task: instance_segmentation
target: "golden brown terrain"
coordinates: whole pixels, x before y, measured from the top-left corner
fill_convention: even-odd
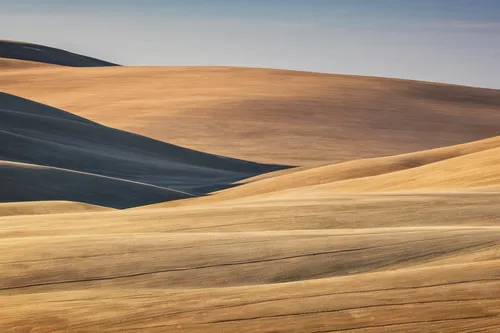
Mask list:
[[[0,61],[0,202],[0,299],[0,332],[79,332],[357,332],[500,332],[500,91],[419,82],[258,69],[212,68],[131,68],[127,67],[75,68],[25,64],[20,60]],[[187,148],[268,163],[260,164],[194,151]],[[163,140],[157,141],[100,125],[100,123]],[[301,166],[282,169],[278,164]]]
[[[262,69],[211,67],[124,67],[78,68],[56,67],[0,72],[0,87],[5,92],[50,105],[103,124],[197,150],[258,162],[299,166],[338,162],[412,152],[473,141],[498,135],[500,91],[412,81]]]

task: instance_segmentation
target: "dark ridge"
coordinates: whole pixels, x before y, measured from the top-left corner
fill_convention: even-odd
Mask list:
[[[264,173],[286,168],[286,166],[263,164],[219,156],[189,149],[101,125],[73,115],[67,112],[4,93],[0,93],[0,161],[24,163],[48,168],[25,167],[8,163],[1,167],[0,188],[0,202],[47,200],[68,200],[116,208],[126,208],[172,200],[197,195],[203,195],[214,190],[229,187],[236,181]]]
[[[117,66],[119,65],[105,61],[55,48],[34,44],[9,41],[0,41],[0,58],[5,58],[29,61],[72,67],[94,67]]]

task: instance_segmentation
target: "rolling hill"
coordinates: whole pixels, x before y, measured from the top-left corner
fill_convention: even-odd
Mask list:
[[[398,190],[457,187],[475,187],[500,185],[500,168],[496,168],[498,161],[498,150],[500,146],[500,136],[464,144],[393,156],[357,160],[311,168],[297,168],[278,171],[255,177],[246,183],[244,181],[237,187],[221,191],[206,197],[144,207],[140,209],[147,209],[155,207],[213,203],[267,194],[274,195],[278,192],[292,190],[286,193],[295,193],[292,189],[296,189],[302,195],[307,191],[321,190],[329,193],[338,191],[356,193],[377,190]],[[367,184],[373,184],[370,190]],[[319,196],[319,192],[314,195]]]
[[[24,69],[0,73],[0,86],[6,92],[57,107],[99,123],[201,151],[259,162],[299,166],[306,165],[310,166],[407,153],[463,143],[492,137],[499,134],[500,114],[500,92],[495,90],[391,79],[300,72],[263,69],[212,67],[107,67],[82,69],[66,68]]]
[[[0,68],[2,71],[13,70],[25,69],[38,68],[48,68],[53,66],[53,65],[42,63],[32,61],[28,61],[18,60],[14,59],[0,58]]]
[[[121,67],[71,68],[33,62],[0,59],[0,132],[0,203],[0,226],[0,306],[0,330],[8,332],[121,332],[233,332],[276,333],[499,332],[500,323],[500,136],[500,91],[423,82],[262,69],[182,67]]]
[[[13,216],[40,215],[53,214],[91,212],[104,211],[108,210],[108,208],[75,202],[63,201],[54,201],[46,202],[34,201],[32,202],[22,202],[0,203],[0,216]]]
[[[253,175],[282,168],[274,165],[265,165],[198,152],[107,127],[98,124],[60,110],[0,92],[0,162],[1,176],[0,201],[67,200],[119,208],[123,208],[204,194],[212,189],[222,188],[237,180]]]
[[[24,43],[13,41],[0,40],[0,58],[14,59],[56,65],[76,67],[92,67],[113,66],[117,66],[116,64],[62,50],[50,47],[29,43]]]

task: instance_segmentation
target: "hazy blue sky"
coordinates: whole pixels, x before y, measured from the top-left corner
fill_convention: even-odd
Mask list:
[[[393,77],[435,81],[496,88],[500,88],[500,0],[135,0],[0,0],[0,39],[21,40],[49,45],[127,65],[224,65],[278,68]]]

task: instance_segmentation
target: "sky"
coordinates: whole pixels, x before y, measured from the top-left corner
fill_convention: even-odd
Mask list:
[[[210,65],[260,67],[401,78],[449,83],[500,89],[500,0],[204,0],[0,0],[0,39],[26,41],[55,47],[125,65],[162,65],[171,66]]]

